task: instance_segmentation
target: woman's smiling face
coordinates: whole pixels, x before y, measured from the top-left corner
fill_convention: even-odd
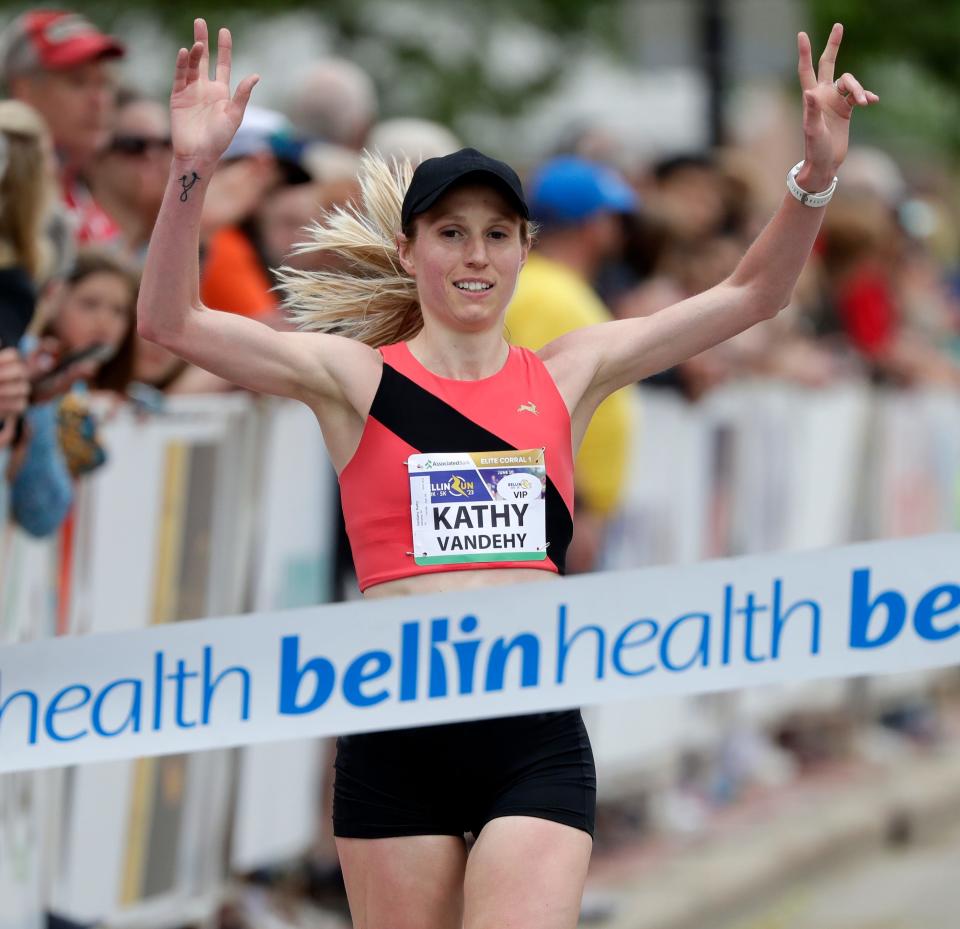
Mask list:
[[[514,293],[519,273],[528,251],[521,219],[509,201],[496,188],[480,185],[465,185],[451,190],[433,208],[416,218],[414,239],[401,237],[399,244],[401,264],[416,279],[424,320],[436,320],[446,327],[461,331],[479,331],[501,326],[504,313]]]

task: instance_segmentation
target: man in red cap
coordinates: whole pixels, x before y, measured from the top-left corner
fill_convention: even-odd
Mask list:
[[[65,201],[76,220],[75,236],[79,242],[107,241],[116,236],[116,230],[109,218],[98,208],[79,179],[80,172],[108,142],[116,88],[110,70],[110,60],[122,57],[126,49],[117,39],[102,32],[88,20],[78,14],[64,11],[33,10],[20,15],[4,31],[0,40],[0,75],[9,95],[34,107],[48,124],[57,154]]]

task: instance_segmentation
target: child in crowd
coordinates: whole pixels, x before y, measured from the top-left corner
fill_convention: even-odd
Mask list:
[[[78,352],[96,345],[103,346],[103,352],[95,359],[87,363],[89,385],[91,389],[123,394],[133,375],[135,342],[135,312],[139,283],[139,274],[126,260],[114,253],[98,249],[86,248],[80,250],[74,265],[53,301],[51,317],[46,327],[46,334],[55,336],[60,343],[62,355]]]
[[[96,353],[77,363],[83,366],[84,378],[59,404],[59,437],[71,474],[76,477],[94,470],[106,460],[106,455],[97,437],[95,416],[91,413],[88,391],[107,392],[117,398],[124,395],[133,377],[135,344],[135,310],[140,276],[125,260],[115,254],[97,249],[86,248],[80,250],[73,268],[51,300],[51,315],[45,326],[45,334],[57,340],[62,358],[90,350]]]

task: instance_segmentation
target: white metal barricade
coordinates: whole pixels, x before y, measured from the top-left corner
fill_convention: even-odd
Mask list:
[[[311,411],[297,404],[235,396],[176,399],[166,416],[141,421],[124,409],[103,428],[111,463],[80,486],[69,530],[42,543],[0,526],[0,641],[11,642],[46,636],[128,629],[213,615],[307,605],[330,597],[335,482]],[[956,529],[960,523],[960,398],[949,394],[880,392],[853,385],[815,392],[766,383],[732,385],[691,406],[672,394],[644,389],[634,392],[638,423],[623,510],[611,524],[603,567],[613,569],[737,554],[825,546],[867,538]],[[213,904],[228,869],[246,870],[300,854],[315,836],[323,746],[293,743],[5,776],[0,785],[0,929],[41,929],[43,909],[51,906],[80,921],[113,916],[163,925],[164,915]],[[734,726],[767,726],[797,709],[841,708],[851,696],[842,683],[760,689],[718,702],[674,698],[586,710],[602,785],[621,791],[650,778],[669,778],[687,749],[711,751]],[[929,690],[929,675],[870,682],[865,692],[882,706]]]

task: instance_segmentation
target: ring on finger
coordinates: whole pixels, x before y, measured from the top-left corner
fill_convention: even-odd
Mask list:
[[[836,79],[833,83],[835,88],[842,97],[845,98],[849,96],[851,92],[848,90],[841,89],[839,82],[840,82],[840,79]]]

